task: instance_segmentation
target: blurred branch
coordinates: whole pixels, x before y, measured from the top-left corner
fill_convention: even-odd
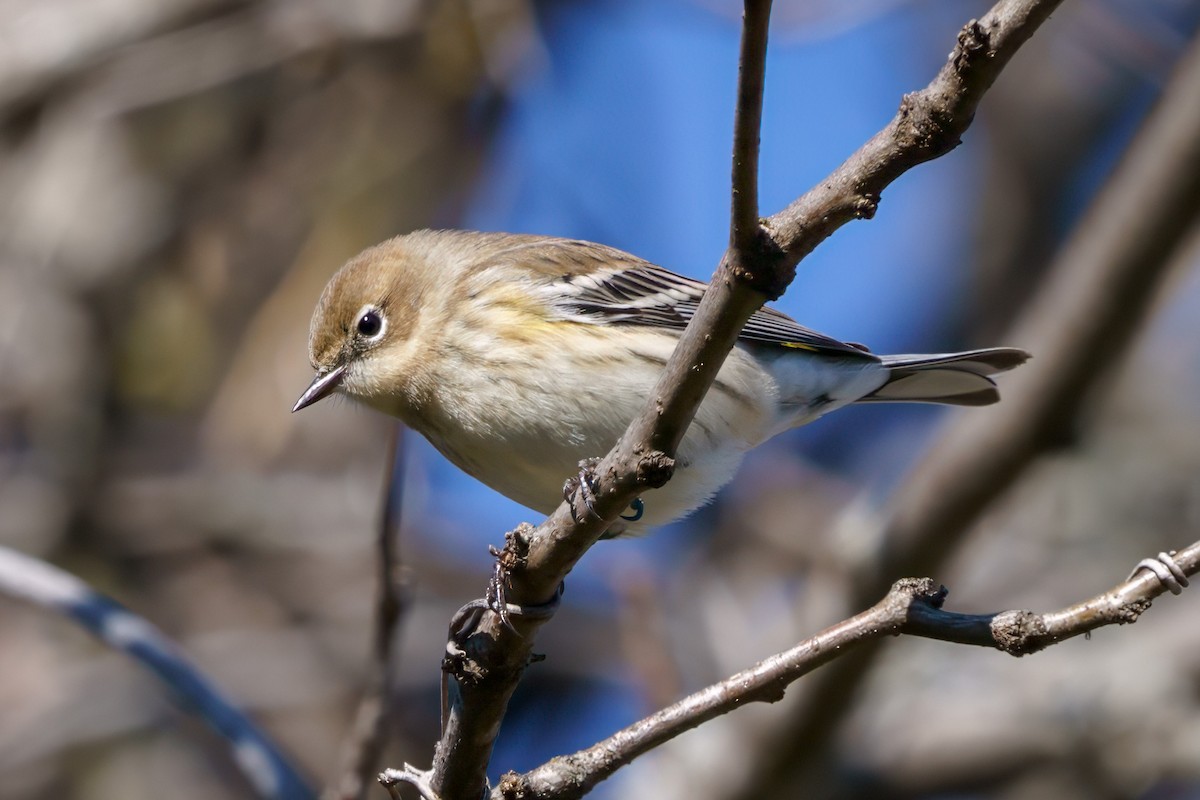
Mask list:
[[[324,3],[317,0],[290,0],[284,3],[257,3],[244,0],[181,0],[171,3],[147,2],[122,5],[116,10],[90,2],[46,3],[45,20],[35,14],[11,15],[0,26],[0,37],[21,41],[23,46],[0,51],[0,115],[84,75],[93,86],[91,100],[106,113],[121,114],[223,85],[298,56],[359,41],[402,36],[418,28],[424,19],[420,2],[408,0],[369,10],[364,3]],[[74,32],[73,47],[63,47],[59,38],[30,34],[37,24],[59,17],[52,28]]]
[[[1006,381],[1005,401],[986,413],[959,416],[895,494],[875,535],[883,552],[874,554],[868,573],[857,578],[851,607],[862,606],[887,588],[887,575],[935,573],[973,522],[1039,456],[1061,445],[1070,436],[1095,389],[1116,365],[1149,312],[1157,291],[1200,210],[1200,103],[1200,42],[1193,44],[1127,153],[1065,246],[1011,341],[1034,351],[1036,358]],[[762,796],[766,786],[777,786],[783,775],[795,775],[824,761],[824,750],[878,652],[865,647],[811,687],[811,703],[797,709],[793,724],[779,734],[779,747],[761,754],[762,766],[748,771],[757,781],[739,795],[746,798]]]
[[[0,546],[0,592],[70,617],[110,647],[125,653],[151,671],[170,688],[181,706],[200,715],[214,730],[229,742],[231,757],[259,797],[284,800],[305,800],[317,796],[270,739],[238,709],[186,658],[175,644],[149,622],[95,591],[80,579],[46,562],[4,547]]]
[[[11,107],[45,93],[53,85],[73,78],[95,67],[96,62],[109,53],[120,50],[185,24],[193,18],[215,13],[236,4],[225,0],[183,0],[179,2],[128,4],[116,7],[86,2],[47,3],[19,14],[7,14],[0,26],[0,37],[8,43],[0,55],[0,116]],[[58,36],[46,36],[49,30],[61,31]]]
[[[492,794],[492,800],[574,800],[639,756],[702,723],[753,702],[775,702],[783,698],[787,686],[817,668],[843,656],[859,644],[904,634],[996,649],[1019,657],[1107,625],[1133,623],[1169,585],[1140,565],[1135,575],[1108,591],[1063,610],[1041,614],[1025,611],[1008,611],[985,615],[961,614],[942,610],[947,591],[929,579],[902,579],[872,608],[829,628],[790,649],[692,695],[582,751],[553,759],[525,775],[506,774]],[[1173,556],[1176,568],[1186,577],[1200,572],[1200,541]]]
[[[404,485],[404,427],[397,423],[388,451],[388,464],[383,485],[383,500],[377,536],[377,602],[375,611],[372,656],[366,686],[341,758],[341,777],[323,793],[323,800],[362,800],[373,785],[388,731],[388,711],[394,691],[393,678],[399,654],[397,646],[400,624],[409,606],[406,582],[403,577],[399,549],[399,537]]]
[[[434,757],[432,785],[441,798],[476,800],[485,785],[486,767],[507,703],[531,655],[534,631],[549,615],[561,582],[577,561],[641,492],[664,485],[674,470],[673,453],[746,320],[766,300],[780,295],[792,278],[797,261],[848,220],[873,216],[881,191],[907,169],[952,150],[971,121],[978,102],[1017,49],[1049,15],[1061,0],[1002,0],[980,21],[966,24],[945,66],[925,90],[906,96],[895,119],[827,179],[783,211],[746,231],[744,224],[755,197],[744,177],[758,168],[746,160],[758,154],[745,125],[757,121],[765,63],[768,2],[747,0],[740,66],[734,172],[740,181],[733,196],[731,243],[697,311],[648,400],[646,409],[628,428],[618,445],[593,469],[584,470],[580,490],[531,533],[512,532],[501,558],[503,586],[517,611],[534,610],[535,614],[512,613],[512,627],[490,612],[463,616],[468,624],[452,629],[451,706]]]

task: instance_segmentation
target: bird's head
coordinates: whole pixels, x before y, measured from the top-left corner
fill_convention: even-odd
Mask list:
[[[344,265],[332,278],[320,298],[310,324],[309,356],[316,375],[293,408],[295,412],[337,392],[363,401],[386,412],[397,414],[418,355],[414,334],[423,312],[428,311],[425,301],[436,273],[429,261],[429,248],[411,237],[398,237],[366,250]]]

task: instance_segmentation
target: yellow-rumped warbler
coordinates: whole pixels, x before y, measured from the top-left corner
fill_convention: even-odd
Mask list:
[[[293,408],[294,412],[338,391],[398,418],[425,437],[454,464],[497,491],[539,512],[550,513],[562,499],[564,481],[576,473],[578,461],[606,453],[641,409],[707,286],[617,250],[593,243],[540,236],[448,231],[417,231],[370,248],[347,263],[328,283],[311,320],[309,349],[316,377]],[[985,406],[1000,399],[990,375],[1020,365],[1029,355],[1018,348],[992,348],[952,354],[880,356],[804,328],[779,311],[765,307],[751,317],[678,448],[676,474],[664,487],[646,492],[636,520],[619,520],[608,534],[635,534],[693,511],[731,479],[745,452],[775,435],[856,401],[906,401]]]

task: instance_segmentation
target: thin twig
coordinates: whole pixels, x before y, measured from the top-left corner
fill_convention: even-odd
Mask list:
[[[388,769],[378,775],[377,780],[379,784],[386,788],[390,796],[398,800],[402,797],[399,790],[399,785],[404,784],[414,786],[422,800],[441,800],[430,784],[430,773],[416,769],[411,765],[406,763],[402,769]]]
[[[758,177],[760,136],[765,80],[765,62],[771,5],[771,0],[745,0],[733,145],[730,248],[746,252],[754,250],[760,234],[758,203]]]
[[[929,579],[905,579],[894,583],[886,597],[871,608],[747,669],[700,691],[620,731],[586,750],[554,759],[524,775],[509,774],[492,794],[492,800],[575,800],[639,756],[700,724],[753,702],[781,700],[788,685],[860,644],[902,634],[994,648],[1020,657],[1104,626],[1134,622],[1168,586],[1149,572],[1141,572],[1108,591],[1063,610],[1041,614],[1025,611],[1008,611],[985,615],[961,614],[941,609],[946,592]],[[1174,555],[1174,563],[1188,577],[1200,571],[1200,541]]]
[[[383,498],[376,541],[377,592],[371,661],[364,691],[341,756],[340,776],[323,794],[323,800],[363,800],[376,780],[381,754],[387,739],[388,712],[393,694],[393,678],[398,658],[397,644],[401,619],[408,607],[406,587],[403,582],[399,546],[400,520],[403,505],[404,471],[403,425],[397,423],[388,450],[388,464],[382,489]]]

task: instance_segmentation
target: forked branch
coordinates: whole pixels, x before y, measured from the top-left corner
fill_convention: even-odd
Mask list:
[[[549,609],[566,574],[638,495],[671,479],[675,450],[746,320],[767,300],[779,296],[792,279],[797,261],[848,220],[873,216],[881,191],[908,168],[952,150],[971,121],[978,103],[1009,59],[1062,0],[1001,0],[983,19],[967,23],[946,65],[927,88],[904,99],[897,117],[821,184],[774,217],[759,222],[756,193],[758,137],[770,2],[746,0],[736,119],[731,243],[698,309],[640,415],[594,471],[594,513],[577,516],[566,502],[532,532],[510,537],[502,583],[508,600],[515,609]],[[484,785],[486,765],[507,703],[531,655],[533,635],[548,613],[514,616],[511,629],[492,613],[473,613],[460,618],[469,622],[451,631],[451,705],[435,755],[431,786],[443,800],[476,800]]]

